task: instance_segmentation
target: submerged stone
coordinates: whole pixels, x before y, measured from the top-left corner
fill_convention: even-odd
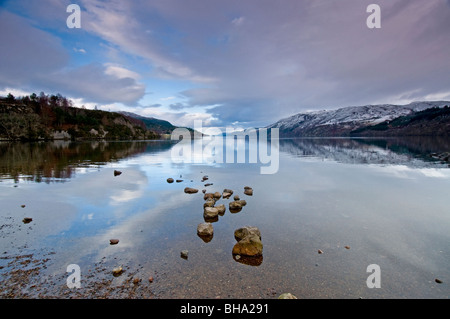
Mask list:
[[[187,187],[184,189],[184,192],[190,194],[197,193],[198,191],[198,189]]]

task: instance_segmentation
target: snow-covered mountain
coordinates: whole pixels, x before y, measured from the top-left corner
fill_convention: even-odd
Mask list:
[[[407,105],[395,105],[389,104],[377,105],[355,106],[348,107],[331,110],[325,110],[300,113],[281,120],[267,127],[268,128],[279,128],[280,132],[280,136],[290,137],[297,136],[347,136],[353,131],[360,128],[374,125],[400,117],[405,116],[434,107],[443,107],[450,104],[448,101],[434,101],[432,102],[414,102]]]

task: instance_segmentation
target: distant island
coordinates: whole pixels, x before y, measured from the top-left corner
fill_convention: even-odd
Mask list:
[[[73,102],[60,94],[48,95],[42,92],[38,95],[34,94],[17,98],[10,94],[5,97],[0,97],[0,140],[9,141],[65,140],[146,140],[170,138],[170,134],[176,127],[167,121],[151,118],[147,118],[136,114],[124,112],[109,112],[96,109],[92,110],[73,106]]]

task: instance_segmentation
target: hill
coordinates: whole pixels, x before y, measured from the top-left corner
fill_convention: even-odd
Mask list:
[[[117,113],[119,113],[126,116],[130,118],[136,119],[144,123],[147,129],[156,132],[160,134],[171,134],[173,130],[177,128],[177,127],[173,125],[169,122],[165,120],[158,119],[153,117],[145,117],[134,113],[122,111],[121,111]]]
[[[160,134],[147,128],[145,123],[137,119],[131,118],[119,113],[73,107],[73,102],[60,95],[46,95],[42,93],[38,96],[34,94],[17,99],[10,95],[5,98],[0,98],[0,140],[20,140],[24,141],[65,139],[78,140],[98,139],[111,140],[131,140],[156,139],[160,138]]]
[[[450,107],[447,105],[441,108],[437,107],[433,107],[422,111],[414,112],[412,114],[398,117],[392,120],[384,121],[378,124],[360,128],[350,132],[351,135],[364,136],[415,136],[419,135],[424,136],[450,136]]]
[[[362,136],[368,136],[374,132],[381,135],[389,136],[389,134],[404,135],[448,135],[448,126],[443,124],[449,124],[450,120],[447,116],[437,118],[433,121],[444,127],[438,130],[427,130],[424,125],[421,130],[419,126],[409,126],[401,130],[387,130],[381,131],[381,127],[387,124],[380,124],[390,122],[398,118],[412,116],[417,113],[433,108],[441,108],[450,104],[448,101],[437,101],[435,102],[416,102],[405,105],[394,105],[390,104],[346,107],[333,110],[328,110],[300,113],[281,120],[267,127],[268,128],[279,128],[280,137],[333,137],[356,136],[359,134]],[[422,126],[432,119],[419,116]],[[381,125],[378,129],[370,130],[373,126]]]

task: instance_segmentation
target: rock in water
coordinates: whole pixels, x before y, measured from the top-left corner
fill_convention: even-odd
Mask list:
[[[233,254],[237,254],[245,256],[261,256],[263,251],[263,245],[259,236],[255,235],[249,235],[240,240],[239,242],[234,245],[232,252]]]
[[[173,183],[174,181],[174,179],[172,178],[168,178],[167,181],[169,183]]]
[[[253,194],[253,189],[250,187],[246,186],[245,188],[244,186],[244,194],[249,195],[247,196],[252,196]]]
[[[234,202],[230,202],[229,205],[229,209],[231,210],[235,210],[242,209],[242,204],[238,201],[232,201]]]
[[[223,193],[228,193],[232,195],[233,194],[233,190],[229,189],[225,189],[224,188]]]
[[[119,239],[110,239],[110,243],[111,245],[115,245],[119,243]]]
[[[229,197],[233,194],[227,192],[223,192],[222,197],[224,198],[222,199],[226,199],[231,198]]]
[[[122,174],[122,172],[117,170],[114,170],[114,176],[117,176]]]
[[[122,274],[123,272],[123,267],[120,266],[115,268],[114,267],[113,272],[112,270],[114,276],[118,276]]]
[[[229,189],[224,189],[222,195],[222,196],[224,199],[228,199],[233,193],[233,190]]]
[[[210,199],[214,200],[214,194],[212,193],[205,193],[203,198],[204,198],[205,201]]]
[[[261,239],[261,235],[260,230],[256,227],[247,226],[245,227],[240,228],[236,230],[235,229],[234,235],[236,240],[239,241],[241,240],[247,236],[251,235],[255,235],[259,237],[259,239]]]
[[[221,198],[222,194],[221,196],[220,192],[215,192],[213,195],[214,199],[216,199],[216,200]]]
[[[298,298],[290,293],[285,293],[281,294],[278,298],[279,299],[296,299]]]
[[[226,209],[224,204],[222,204],[217,206],[216,206],[219,215],[223,215],[224,214]]]
[[[184,189],[184,192],[189,194],[193,194],[198,192],[198,189],[187,187]]]
[[[26,217],[21,221],[26,224],[31,222],[32,220],[32,218],[28,217]]]
[[[212,199],[207,199],[204,204],[204,208],[207,207],[214,207],[215,203],[216,202]]]
[[[238,242],[234,246],[232,251],[233,255],[250,256],[261,256],[263,251],[263,245],[261,241],[261,234],[258,228],[256,227],[247,226],[247,227],[240,228],[235,231],[235,238]]]
[[[213,236],[213,231],[214,233],[213,226],[211,223],[200,223],[197,228],[197,232],[199,236]]]
[[[185,250],[181,251],[180,256],[181,254],[181,258],[186,259],[188,259],[188,250]]]
[[[242,207],[245,206],[246,206],[247,202],[244,200],[238,200],[235,202],[238,202]]]
[[[215,207],[205,207],[204,210],[204,218],[207,219],[212,219],[217,217],[219,213],[219,210]]]

